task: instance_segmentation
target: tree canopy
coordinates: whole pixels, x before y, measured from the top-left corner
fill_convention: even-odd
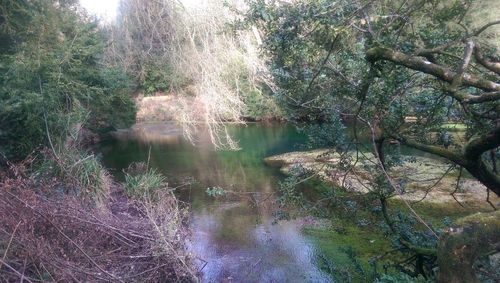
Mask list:
[[[129,94],[131,85],[125,73],[102,65],[101,58],[105,45],[105,36],[97,21],[86,15],[76,1],[2,1],[0,7],[0,62],[0,152],[8,158],[22,157],[31,152],[37,147],[66,141],[67,137],[78,135],[75,126],[83,124],[96,131],[126,126],[134,121],[135,109]]]
[[[445,159],[466,170],[495,194],[500,195],[500,179],[496,163],[500,141],[500,86],[499,57],[495,49],[498,45],[498,33],[494,32],[500,20],[494,19],[479,26],[473,12],[475,3],[471,1],[435,1],[425,0],[403,1],[258,1],[252,1],[247,20],[258,26],[259,30],[265,34],[264,51],[268,56],[275,82],[280,87],[276,95],[288,104],[290,116],[296,119],[334,120],[340,117],[350,119],[368,129],[375,144],[375,152],[384,167],[387,140],[395,140],[407,146]],[[451,136],[445,126],[450,123],[466,124],[465,135]]]

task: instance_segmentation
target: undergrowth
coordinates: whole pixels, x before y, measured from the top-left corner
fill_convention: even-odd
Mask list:
[[[123,192],[120,185],[109,183],[109,194],[103,194],[103,205],[98,207],[92,201],[61,189],[61,182],[58,178],[67,178],[67,182],[63,182],[66,190],[72,182],[83,188],[85,184],[97,187],[104,185],[96,179],[107,174],[101,167],[96,165],[94,157],[80,158],[58,155],[58,160],[51,163],[46,159],[43,163],[47,169],[51,168],[58,172],[50,178],[48,172],[42,174],[37,170],[33,170],[33,158],[11,166],[6,171],[0,173],[0,252],[4,256],[0,258],[0,282],[15,282],[20,281],[35,282],[198,282],[198,275],[192,266],[192,259],[185,249],[185,239],[190,235],[187,226],[187,210],[181,207],[171,190],[154,190],[131,201]],[[71,166],[62,168],[62,164],[71,164]]]
[[[75,149],[64,149],[57,152],[46,149],[42,151],[42,159],[35,168],[34,172],[38,178],[55,178],[59,180],[65,192],[71,193],[84,198],[90,200],[98,204],[102,203],[108,198],[111,184],[111,178],[107,172],[100,163],[97,157],[84,151]]]

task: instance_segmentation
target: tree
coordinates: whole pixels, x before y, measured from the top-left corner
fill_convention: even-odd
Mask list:
[[[473,5],[471,1],[444,1],[415,0],[411,1],[324,1],[287,2],[281,1],[253,1],[248,15],[251,21],[258,24],[261,31],[266,34],[265,51],[269,56],[281,97],[288,103],[291,115],[296,118],[321,119],[333,112],[351,118],[368,126],[372,132],[377,156],[384,165],[384,149],[388,139],[394,139],[407,146],[444,158],[465,169],[495,194],[500,195],[500,179],[496,163],[500,141],[500,94],[498,54],[488,38],[494,37],[495,33],[488,34],[500,21],[495,20],[474,28]],[[465,138],[442,141],[447,135],[443,125],[452,122],[467,124]],[[413,117],[416,123],[405,123],[405,117]]]
[[[63,145],[69,136],[78,135],[79,125],[83,124],[94,131],[127,126],[135,120],[135,109],[129,94],[130,90],[128,78],[120,71],[104,67],[99,60],[104,48],[104,36],[97,21],[90,18],[81,10],[76,1],[39,1],[0,1],[0,38],[4,39],[0,45],[0,102],[0,153],[8,158],[21,158],[30,153],[39,146],[51,146]]]
[[[496,19],[479,26],[473,1],[441,1],[423,0],[401,1],[331,1],[327,0],[285,1],[253,0],[244,23],[255,25],[264,36],[263,52],[273,75],[276,91],[275,96],[286,109],[290,119],[300,122],[312,120],[317,123],[313,128],[316,142],[333,148],[341,157],[335,166],[346,172],[351,171],[363,158],[368,160],[364,166],[371,178],[364,186],[380,201],[382,215],[390,231],[397,239],[395,248],[410,253],[409,261],[414,265],[404,271],[412,276],[432,274],[436,259],[436,246],[439,235],[406,203],[427,234],[406,219],[389,214],[386,200],[396,194],[405,194],[405,176],[399,176],[398,181],[390,174],[390,168],[406,161],[388,145],[394,141],[452,163],[449,172],[455,168],[465,169],[489,190],[500,196],[499,172],[496,165],[500,143],[500,130],[499,55],[495,53],[495,28],[500,22]],[[465,134],[451,135],[445,127],[450,123],[466,124]],[[341,118],[352,123],[352,134],[348,135],[343,127],[339,125]],[[376,161],[367,156],[366,151],[371,151]],[[367,142],[363,138],[364,131],[368,133]]]
[[[278,115],[272,99],[265,95],[258,81],[263,65],[255,49],[251,32],[231,29],[230,23],[237,16],[226,4],[240,1],[205,1],[184,6],[181,2],[174,0],[122,0],[117,23],[109,28],[112,37],[107,52],[106,59],[113,65],[123,69],[135,79],[141,92],[147,95],[156,93],[176,96],[175,101],[179,101],[174,120],[183,126],[186,136],[193,140],[200,123],[209,130],[211,140],[218,147],[237,149],[238,145],[228,133],[225,122],[230,121],[244,124],[244,118],[258,119],[264,116]]]

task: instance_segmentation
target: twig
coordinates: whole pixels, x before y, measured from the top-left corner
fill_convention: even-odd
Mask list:
[[[23,279],[30,283],[34,283],[29,279],[32,279],[25,276],[18,271],[7,263],[2,259],[0,259],[0,263],[2,264],[11,270],[17,275],[21,278],[21,283]]]
[[[262,256],[257,262],[253,264],[247,272],[245,276],[246,278],[252,270],[262,261]]]
[[[10,247],[15,234],[18,228],[22,221],[19,221],[14,230],[12,233],[7,246],[5,250],[3,255],[2,260],[5,261],[8,251]],[[0,262],[0,269],[2,268],[2,264]]]
[[[122,282],[124,281],[120,279],[115,276],[104,269],[91,257],[75,242],[61,230],[47,217],[43,214],[38,211],[33,207],[12,193],[7,191],[6,193],[10,195],[20,202],[24,204],[24,205],[43,218],[53,226],[57,231],[80,251],[87,259],[101,271],[117,281]]]
[[[412,207],[410,203],[404,198],[403,197],[403,193],[400,189],[394,182],[392,178],[391,178],[381,162],[380,158],[377,153],[376,155],[381,169],[389,183],[393,188],[401,197],[401,199],[412,213],[417,219],[420,222],[438,239],[439,237],[436,233],[420,216]],[[372,126],[368,121],[365,121],[369,126],[371,130],[372,136],[372,143],[375,148],[376,146],[375,137],[375,131]],[[375,152],[377,152],[376,147],[375,150]]]
[[[460,167],[459,173],[459,177],[458,175],[456,184],[455,189],[451,194],[450,194],[458,204],[462,207],[464,207],[462,203],[461,204],[455,196],[455,193],[459,190],[463,167]]]
[[[441,181],[451,170],[455,168],[454,164],[447,169],[447,170],[435,183],[427,188],[424,196],[420,199],[412,203],[418,203],[422,201],[426,198],[428,194],[437,184],[441,182]],[[462,170],[461,168],[460,170]]]
[[[149,147],[148,153],[148,157],[147,161],[146,170],[149,170],[150,161],[151,153],[151,144]]]
[[[486,202],[496,211],[497,209],[495,205],[490,201],[490,189],[487,188],[487,197]]]

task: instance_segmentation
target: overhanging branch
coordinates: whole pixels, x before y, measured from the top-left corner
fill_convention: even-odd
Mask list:
[[[423,143],[418,142],[414,140],[403,137],[391,136],[400,142],[405,145],[419,150],[439,156],[447,159],[459,165],[463,165],[465,162],[460,154],[460,153],[441,147],[432,145],[428,145]]]
[[[464,148],[464,156],[469,160],[477,159],[485,152],[496,148],[500,146],[500,126],[497,126],[496,128],[489,132],[485,134],[478,137],[472,139]]]
[[[408,55],[398,51],[383,47],[375,47],[366,51],[366,57],[368,61],[373,62],[386,60],[409,68],[418,71],[431,75],[441,80],[451,84],[456,77],[457,73],[448,68],[430,62],[422,57]],[[500,84],[470,74],[464,73],[462,80],[462,84],[468,86],[475,87],[489,92],[500,91]]]
[[[430,48],[419,49],[413,53],[413,55],[418,56],[423,56],[441,52],[456,44],[475,36],[478,36],[488,28],[494,25],[500,24],[500,20],[496,20],[488,23],[484,25],[475,31],[469,34],[467,34],[461,38],[454,40],[436,47]]]

